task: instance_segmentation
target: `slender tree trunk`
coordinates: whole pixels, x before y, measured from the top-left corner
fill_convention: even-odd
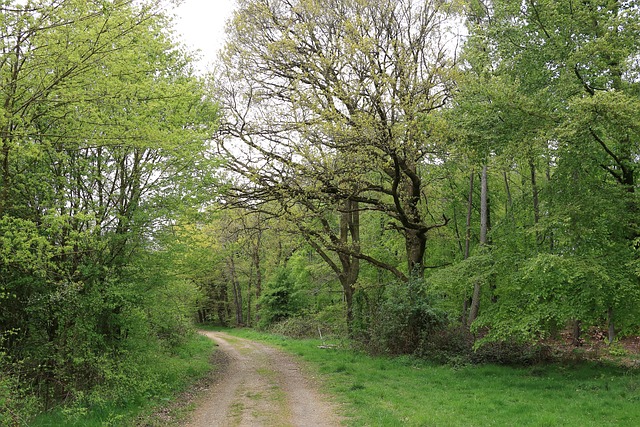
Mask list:
[[[466,221],[465,240],[465,246],[463,255],[465,260],[469,258],[470,253],[471,233],[471,223],[473,207],[473,203],[474,181],[475,171],[472,169],[469,180],[469,193],[468,197]],[[463,310],[462,319],[463,325],[467,326],[467,319],[469,307],[472,303],[473,297],[469,298],[465,298],[463,304]]]
[[[615,331],[614,316],[614,312],[613,307],[609,307],[608,310],[607,314],[608,328],[608,340],[609,344],[612,344],[615,338]]]
[[[531,179],[532,193],[533,211],[534,215],[534,224],[536,240],[536,243],[540,242],[538,226],[540,218],[539,201],[539,193],[538,189],[536,172],[535,163],[533,157],[529,157],[529,161],[530,175]]]
[[[246,320],[246,325],[249,327],[253,326],[252,325],[252,313],[251,309],[252,299],[252,284],[254,279],[253,278],[253,272],[250,272],[250,277],[247,284],[247,288],[246,299],[247,303]]]
[[[549,244],[549,249],[550,253],[554,253],[554,246],[555,246],[553,230],[549,228],[548,232]],[[551,179],[551,168],[550,161],[549,159],[546,163],[546,168],[545,173],[547,181],[547,185],[550,185]],[[549,210],[551,210],[551,208],[549,205]]]
[[[581,340],[581,321],[577,319],[573,321],[573,327],[572,342],[573,346],[577,347],[582,345]]]
[[[0,215],[3,215],[8,205],[9,199],[10,176],[9,165],[9,139],[5,137],[2,142],[2,169],[1,173],[2,177],[2,189],[0,197]]]
[[[256,323],[260,321],[260,311],[261,307],[259,302],[260,300],[262,288],[261,254],[260,253],[262,241],[262,229],[259,229],[256,238],[256,242],[254,247],[253,256],[253,263],[255,267],[256,273],[255,286],[256,298],[256,302],[255,319]]]
[[[471,234],[471,224],[473,208],[474,179],[475,173],[472,169],[470,174],[469,185],[469,191],[467,208],[466,225],[466,234],[464,255],[464,259],[468,259],[470,254]]]
[[[228,291],[228,283],[222,283],[217,285],[217,292],[214,293],[218,296],[213,300],[216,301],[216,311],[219,320],[223,326],[228,326],[231,315]]]
[[[229,258],[228,263],[229,275],[233,290],[234,295],[235,315],[237,325],[242,325],[244,316],[243,315],[243,307],[242,294],[239,283],[237,279],[237,272],[236,274],[234,255],[232,254]]]
[[[505,186],[505,190],[507,197],[507,203],[505,209],[505,213],[508,214],[511,212],[513,204],[512,199],[512,194],[511,196],[509,181],[508,176],[506,171],[503,171],[503,178]]]
[[[481,201],[480,224],[480,245],[486,245],[487,241],[488,226],[490,221],[489,217],[488,200],[488,185],[487,174],[488,168],[485,164],[482,169],[481,178]]]
[[[482,247],[486,246],[489,220],[488,201],[487,165],[485,164],[483,167],[481,175],[481,192],[480,227],[480,246]],[[480,307],[481,285],[480,281],[477,281],[474,285],[474,290],[470,310],[468,324],[471,325],[476,319],[478,315]]]

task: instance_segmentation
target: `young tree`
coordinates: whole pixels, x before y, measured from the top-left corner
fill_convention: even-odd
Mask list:
[[[468,79],[460,87],[460,116],[469,119],[464,126],[477,141],[485,141],[487,151],[503,156],[508,152],[511,164],[520,170],[529,192],[527,208],[515,206],[524,230],[531,230],[517,239],[512,235],[494,236],[496,261],[501,272],[498,304],[488,313],[487,322],[501,335],[544,333],[570,319],[581,319],[593,325],[607,323],[613,340],[616,312],[620,321],[633,324],[634,315],[627,302],[637,300],[636,278],[627,267],[637,257],[632,245],[638,234],[636,180],[640,136],[637,127],[630,118],[637,113],[639,33],[638,9],[633,3],[614,1],[563,2],[530,0],[506,1],[469,2],[471,14],[466,66]],[[546,171],[547,183],[540,179],[540,170]],[[530,243],[514,246],[517,241]]]
[[[68,0],[54,1],[3,2],[0,23],[0,254],[0,292],[11,296],[0,300],[0,335],[17,330],[3,345],[14,360],[26,360],[25,373],[42,384],[43,394],[56,395],[104,381],[104,354],[116,354],[128,340],[174,337],[167,316],[160,332],[151,321],[143,326],[141,317],[162,318],[152,296],[159,283],[140,272],[156,243],[151,237],[175,217],[175,213],[196,200],[213,183],[205,136],[213,132],[216,114],[202,83],[191,75],[189,60],[171,40],[159,2],[129,1],[92,2]]]

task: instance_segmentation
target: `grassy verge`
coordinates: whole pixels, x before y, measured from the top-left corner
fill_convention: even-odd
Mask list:
[[[210,360],[214,346],[211,340],[196,334],[192,339],[176,348],[170,353],[156,349],[148,349],[139,359],[130,361],[126,372],[121,379],[101,390],[97,390],[73,403],[42,414],[28,425],[35,427],[94,427],[117,426],[167,426],[174,420],[179,420],[189,409],[178,405],[161,411],[162,407],[169,407],[174,398],[208,373],[211,369]]]
[[[466,366],[458,368],[434,365],[408,357],[396,358],[372,357],[345,349],[319,349],[319,340],[296,340],[244,330],[230,330],[231,334],[273,344],[302,358],[322,379],[327,391],[342,403],[350,426],[601,426],[640,425],[640,371],[592,363],[569,366],[555,365],[518,368],[498,366]]]

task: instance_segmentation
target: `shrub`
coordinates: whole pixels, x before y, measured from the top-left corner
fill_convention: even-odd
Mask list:
[[[260,322],[258,326],[261,328],[265,328],[275,323],[282,321],[298,314],[301,310],[294,288],[294,284],[288,273],[285,269],[281,269],[272,280],[267,283],[263,292],[260,298]]]
[[[273,324],[268,328],[269,332],[293,338],[318,338],[318,324],[313,318],[307,317],[292,317]]]
[[[433,361],[440,364],[447,364],[457,366],[471,363],[473,350],[474,339],[472,334],[466,328],[459,326],[447,326],[440,329],[433,331],[421,341],[419,348],[415,352],[416,356]]]
[[[429,336],[446,325],[447,321],[446,314],[433,305],[424,292],[422,280],[413,280],[407,283],[396,283],[387,287],[385,298],[372,318],[369,336],[369,349],[376,353],[397,354],[413,354],[419,349],[422,342]]]
[[[451,326],[435,331],[426,337],[416,352],[417,356],[439,363],[457,366],[464,364],[491,364],[525,366],[550,361],[552,358],[550,349],[542,344],[522,342],[511,339],[501,341],[485,342],[478,346],[474,345],[476,343],[475,338],[467,329],[461,326]]]
[[[16,362],[11,362],[6,353],[1,350],[0,351],[0,427],[10,427],[24,425],[28,425],[28,420],[36,414],[39,409],[37,400],[26,385],[20,382],[20,376],[21,364]],[[4,334],[0,334],[0,350],[5,336],[8,332]]]
[[[542,344],[521,342],[514,340],[499,341],[486,343],[477,348],[471,355],[471,362],[477,364],[484,364],[489,363],[503,365],[507,365],[526,366],[548,361],[552,358],[550,348]]]
[[[344,310],[334,310],[335,306],[330,306],[329,310],[324,310],[320,313],[299,315],[287,318],[278,322],[274,323],[267,328],[269,332],[293,338],[340,338],[346,336],[346,322],[344,318]],[[342,317],[338,320],[335,315],[339,313]]]

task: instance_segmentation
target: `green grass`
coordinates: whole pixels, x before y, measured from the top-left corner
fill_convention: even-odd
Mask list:
[[[70,405],[62,406],[38,416],[29,426],[34,427],[92,427],[144,425],[165,426],[167,421],[156,419],[153,414],[161,408],[170,404],[178,394],[186,389],[211,370],[210,358],[214,347],[213,341],[197,334],[191,340],[175,349],[172,354],[156,349],[147,349],[140,358],[130,362],[126,377],[112,385],[101,390],[95,390],[89,395]],[[187,413],[188,408],[179,406],[171,409],[173,416],[179,419]]]
[[[230,334],[271,343],[300,357],[322,378],[326,391],[342,403],[348,426],[620,426],[640,425],[640,372],[599,364],[585,364],[574,366],[553,365],[516,368],[490,365],[455,368],[435,365],[408,357],[394,358],[372,357],[346,349],[318,349],[319,340],[296,340],[244,330],[227,330]]]

